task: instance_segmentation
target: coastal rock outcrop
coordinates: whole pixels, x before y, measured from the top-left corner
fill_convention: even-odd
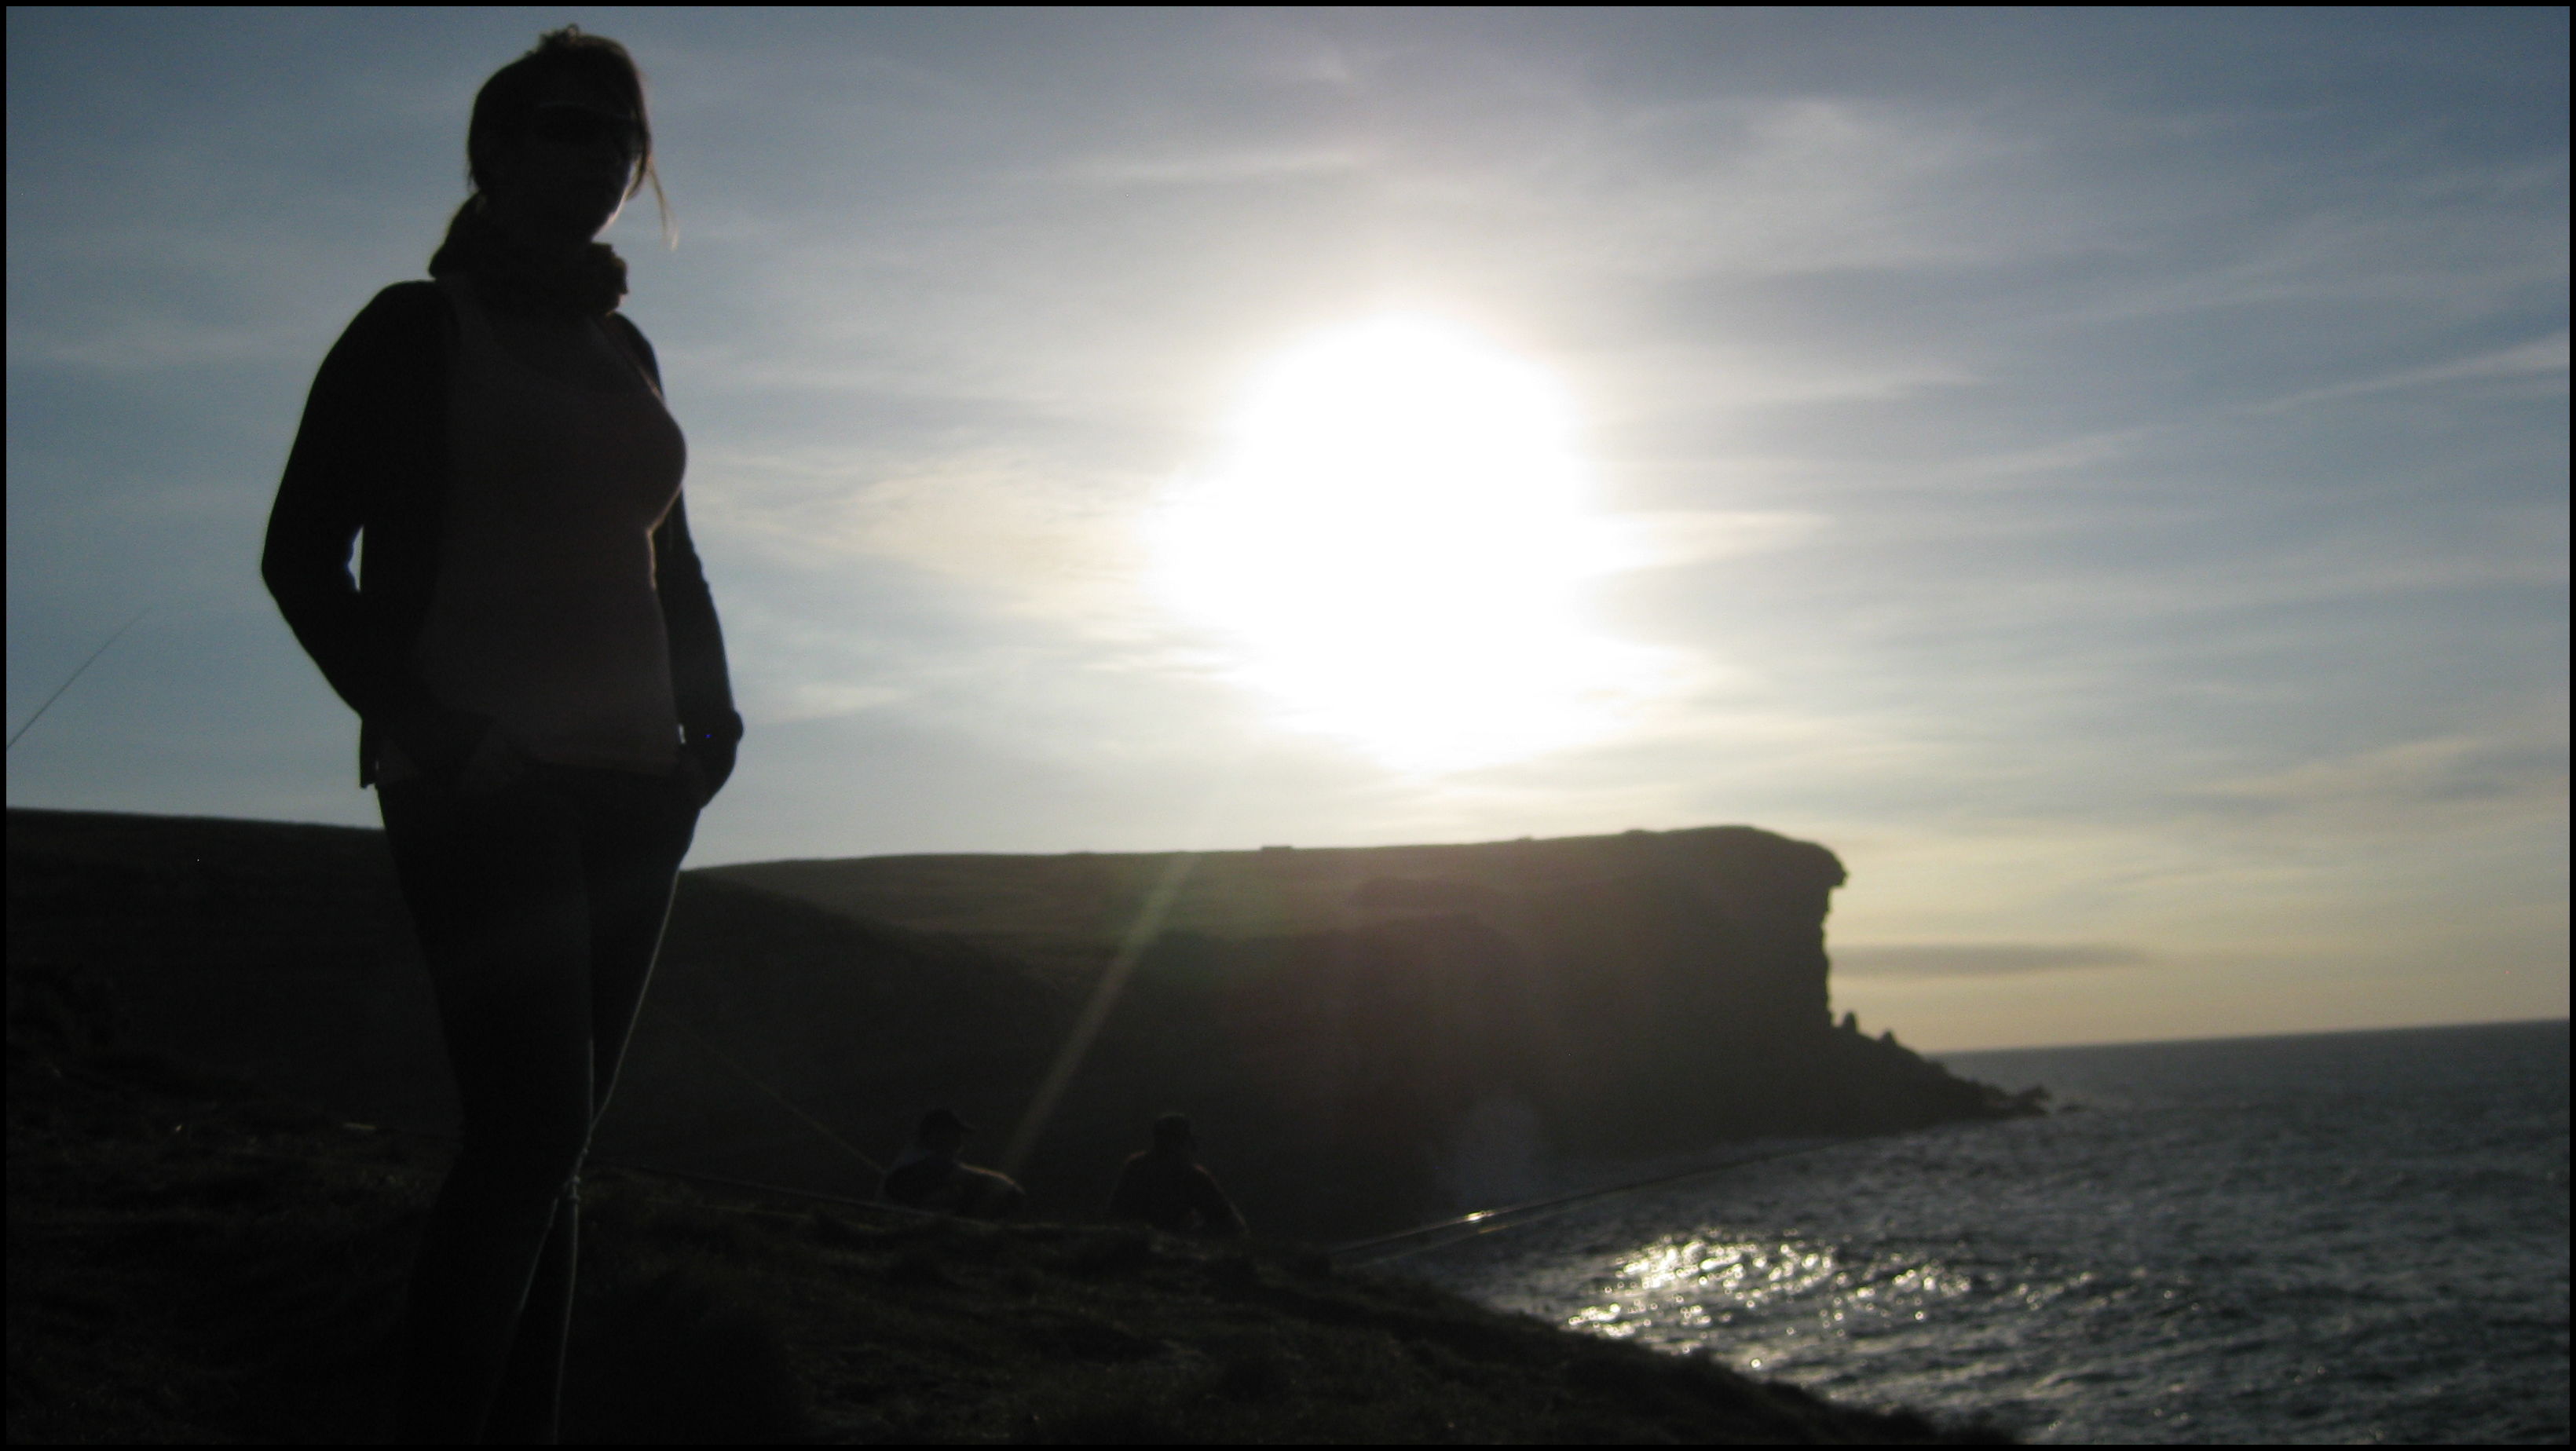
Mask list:
[[[1509,1181],[1462,1156],[1615,1158],[1666,1153],[1759,1133],[1866,1132],[2017,1111],[1995,1091],[1955,1078],[1908,1050],[1838,1032],[1830,1021],[1825,920],[1845,870],[1827,849],[1745,826],[1466,845],[1057,858],[891,858],[716,868],[716,875],[850,913],[943,929],[1055,964],[1074,996],[1106,972],[1128,925],[1163,888],[1167,923],[1136,967],[1027,1170],[1030,1183],[1084,1184],[1085,1164],[1160,1109],[1184,1106],[1200,1120],[1243,1197],[1307,1232],[1340,1232],[1458,1207],[1462,1186]],[[997,906],[979,916],[971,891]]]

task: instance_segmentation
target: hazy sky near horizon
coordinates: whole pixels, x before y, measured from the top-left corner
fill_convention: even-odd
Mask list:
[[[1929,1047],[2005,1046],[2548,1016],[2567,1012],[2567,13],[2562,9],[1427,11],[11,10],[8,17],[8,705],[11,730],[137,610],[153,611],[8,753],[10,804],[373,824],[349,716],[293,642],[256,577],[264,519],[314,366],[370,294],[418,275],[458,200],[470,97],[486,75],[567,19],[627,43],[644,66],[679,246],[662,248],[649,191],[613,231],[691,451],[687,493],[751,733],[692,863],[798,856],[1460,841],[1746,822],[1830,845],[1852,872],[1831,920],[1836,1002]]]

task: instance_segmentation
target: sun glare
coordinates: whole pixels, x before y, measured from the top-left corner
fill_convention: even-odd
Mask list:
[[[1432,320],[1394,317],[1330,332],[1290,352],[1260,376],[1234,419],[1220,465],[1181,487],[1157,523],[1158,581],[1174,607],[1230,639],[1242,677],[1278,697],[1293,722],[1353,739],[1392,765],[1436,772],[1523,758],[1601,735],[1637,682],[1642,654],[1584,629],[1579,587],[1603,562],[1565,393],[1544,370]]]

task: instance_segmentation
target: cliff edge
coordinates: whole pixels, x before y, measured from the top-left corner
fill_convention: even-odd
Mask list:
[[[1749,827],[1459,845],[1122,855],[897,857],[716,867],[708,875],[862,918],[943,934],[1037,966],[1062,1021],[1109,976],[1125,942],[1150,940],[1026,1168],[1031,1185],[1106,1194],[1100,1170],[1155,1112],[1178,1106],[1209,1123],[1212,1155],[1238,1144],[1227,1182],[1304,1234],[1358,1233],[1435,1212],[1483,1207],[1539,1187],[1514,1175],[1566,1154],[1601,1160],[1661,1154],[1759,1134],[1866,1133],[2028,1110],[1990,1088],[1958,1079],[1887,1038],[1870,1040],[1831,1025],[1825,921],[1845,869],[1828,849]]]

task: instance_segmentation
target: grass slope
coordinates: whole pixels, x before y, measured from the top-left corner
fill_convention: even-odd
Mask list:
[[[1648,864],[1687,860],[1720,877],[1754,863],[1785,862],[1839,882],[1842,870],[1822,848],[1738,826],[1469,844],[1173,853],[963,854],[784,860],[713,867],[704,873],[815,903],[837,912],[983,943],[1022,960],[1084,972],[1112,955],[1161,886],[1172,885],[1161,923],[1165,933],[1235,939],[1341,930],[1372,919],[1431,910],[1481,910],[1508,920],[1516,903],[1566,888],[1611,882]],[[1405,900],[1405,887],[1449,898]],[[1369,887],[1398,889],[1372,896]]]
[[[1828,1404],[1793,1388],[1488,1311],[1404,1280],[1335,1274],[1324,1255],[1289,1245],[1202,1245],[1120,1227],[1049,1224],[997,1227],[688,1187],[672,1180],[601,1170],[592,1177],[567,1405],[567,1439],[595,1442],[982,1442],[1503,1441],[1900,1443],[1997,1438]],[[8,1098],[9,1440],[334,1443],[380,1439],[404,1269],[445,1152],[435,1142],[351,1128],[252,1086],[140,1054],[66,1050],[12,1035]]]

